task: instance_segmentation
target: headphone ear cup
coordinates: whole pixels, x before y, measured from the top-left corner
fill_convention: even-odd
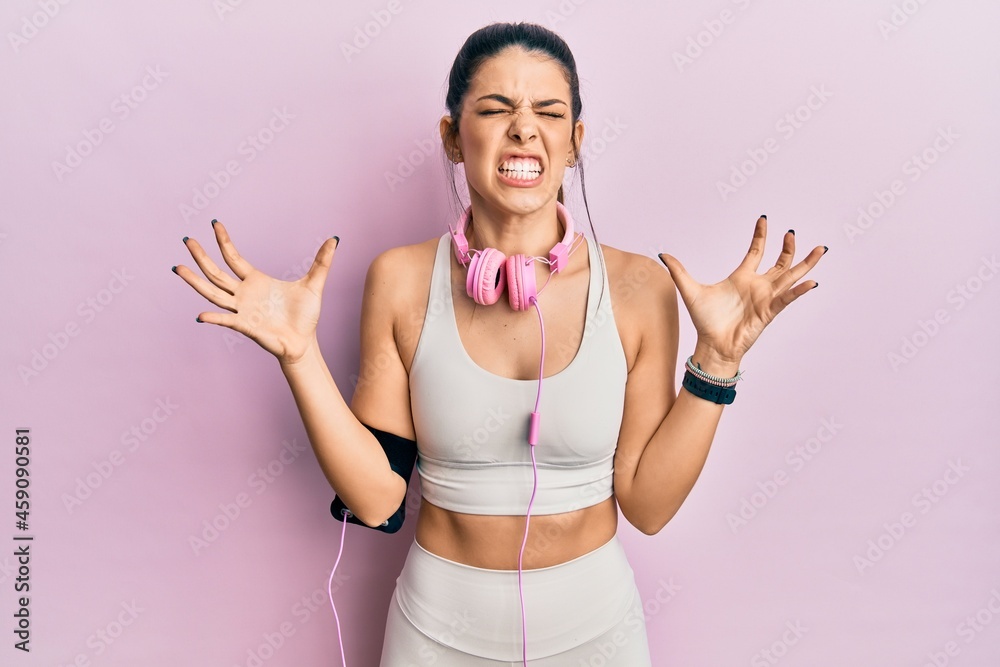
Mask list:
[[[531,306],[531,299],[537,297],[535,271],[531,261],[522,254],[518,254],[509,258],[506,263],[508,299],[513,310],[528,310]]]
[[[467,293],[478,305],[492,305],[498,301],[505,288],[507,276],[505,275],[504,268],[507,258],[502,252],[493,248],[487,248],[472,257],[467,275],[466,285]]]

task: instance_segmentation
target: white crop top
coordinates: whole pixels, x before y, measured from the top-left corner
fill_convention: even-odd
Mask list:
[[[440,237],[433,267],[428,306],[409,375],[411,407],[418,451],[416,466],[421,482],[421,493],[431,504],[457,512],[487,515],[525,515],[532,490],[533,472],[528,434],[529,418],[535,404],[538,379],[520,380],[499,376],[477,365],[466,352],[458,332],[453,306],[450,274],[453,253],[448,231]],[[567,368],[543,379],[539,409],[539,438],[535,450],[539,481],[531,512],[532,516],[567,512],[597,504],[612,495],[613,461],[623,413],[627,363],[611,307],[608,281],[598,257],[599,245],[587,238],[590,273],[585,334],[578,352]],[[547,353],[561,341],[546,340]],[[545,292],[538,301],[545,318]],[[533,307],[523,316],[538,319]],[[600,305],[601,287],[597,274],[602,274],[604,290]]]

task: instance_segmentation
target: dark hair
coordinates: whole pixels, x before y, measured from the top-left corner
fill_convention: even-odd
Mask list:
[[[493,23],[477,30],[468,37],[455,58],[448,77],[448,87],[445,104],[453,120],[448,131],[452,136],[458,133],[463,101],[473,79],[484,62],[508,47],[519,46],[532,53],[536,53],[554,59],[563,70],[571,91],[572,128],[583,112],[579,81],[575,60],[566,42],[558,35],[545,27],[531,23],[520,22],[516,23]],[[580,147],[574,144],[574,157],[580,180],[581,191],[589,225],[596,244],[596,234],[589,212],[585,189],[584,168],[580,156]],[[454,198],[461,209],[461,200],[455,184],[455,163],[448,159],[446,147],[442,144],[442,156]],[[563,189],[561,184],[556,199],[561,203],[565,203]]]

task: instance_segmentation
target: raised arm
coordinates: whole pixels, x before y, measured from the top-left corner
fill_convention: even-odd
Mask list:
[[[824,245],[813,248],[800,263],[792,264],[795,248],[794,230],[787,230],[777,262],[763,274],[756,273],[762,257],[766,235],[766,216],[758,217],[750,247],[742,263],[726,279],[711,285],[698,284],[674,257],[660,253],[671,276],[657,275],[643,297],[644,327],[640,349],[626,386],[626,404],[615,462],[615,490],[623,515],[645,534],[655,534],[676,514],[701,473],[725,405],[693,394],[685,386],[675,395],[674,378],[678,358],[676,288],[689,312],[698,336],[691,360],[704,372],[721,378],[735,378],[744,356],[766,326],[788,305],[819,284],[812,280],[795,283],[814,267],[827,249]]]
[[[361,368],[389,368],[371,375],[359,386],[366,412],[357,417],[347,406],[319,350],[316,334],[324,286],[339,239],[329,239],[321,246],[308,273],[297,281],[280,281],[256,269],[239,254],[222,223],[213,222],[213,229],[224,260],[236,278],[221,270],[194,238],[182,239],[205,278],[183,265],[174,266],[172,270],[206,299],[226,312],[203,311],[197,318],[200,322],[226,327],[246,335],[276,357],[292,391],[311,444],[326,478],[360,521],[377,527],[399,507],[405,494],[405,481],[392,471],[380,443],[359,419],[372,419],[364,423],[405,436],[412,431],[405,371],[401,376],[391,362],[399,359],[393,340],[393,304],[387,296],[395,293],[387,283],[385,255],[375,259],[368,271],[362,310]],[[398,431],[400,424],[408,425],[409,431]],[[391,355],[389,364],[384,364],[384,355]]]
[[[410,439],[414,439],[409,397],[408,376],[399,356],[394,336],[399,286],[392,283],[400,273],[392,258],[403,249],[394,249],[382,253],[373,260],[366,274],[360,324],[360,372],[351,407],[346,404],[324,361],[314,337],[301,359],[281,361],[281,369],[288,381],[310,440],[324,474],[341,499],[361,521],[370,526],[377,526],[394,513],[402,502],[406,492],[406,482],[391,469],[385,453],[374,436],[363,424]]]

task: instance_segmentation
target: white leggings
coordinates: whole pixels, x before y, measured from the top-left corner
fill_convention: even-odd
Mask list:
[[[380,667],[516,667],[522,665],[521,611],[517,570],[496,570],[479,568],[448,560],[424,550],[414,539],[399,577],[388,613]],[[651,665],[642,604],[630,566],[616,535],[606,544],[583,556],[552,567],[523,570],[528,664],[534,667],[647,667]]]

